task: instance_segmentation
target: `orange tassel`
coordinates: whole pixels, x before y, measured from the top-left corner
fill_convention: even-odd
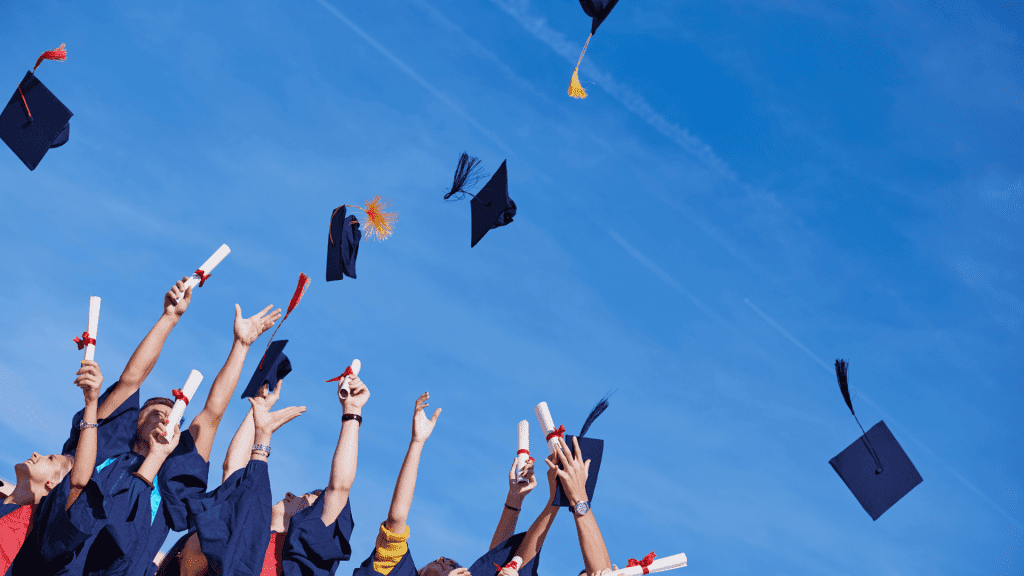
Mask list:
[[[582,51],[576,67],[574,70],[568,91],[568,95],[577,99],[582,99],[587,97],[587,93],[583,88],[579,81],[578,73],[578,69],[589,44],[589,42],[593,35],[592,33],[587,40]]]
[[[345,205],[349,207],[358,209],[362,211],[366,214],[368,227],[366,229],[368,238],[379,240],[385,239],[393,233],[393,228],[398,217],[396,213],[383,211],[385,208],[389,207],[389,203],[383,201],[379,195],[365,203],[365,207]]]
[[[38,59],[33,69],[33,74],[43,60],[66,61],[67,55],[64,42],[56,49],[44,52]]]

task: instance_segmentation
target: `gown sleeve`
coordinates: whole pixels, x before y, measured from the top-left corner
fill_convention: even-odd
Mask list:
[[[97,452],[96,461],[101,462],[131,449],[131,445],[137,431],[139,412],[140,414],[139,392],[137,391],[127,399],[108,417],[98,421],[97,436]],[[82,419],[84,412],[84,408],[74,415],[69,437],[62,449],[63,455],[76,452],[80,432],[78,425]],[[107,388],[98,400],[100,406],[104,403],[116,384]]]
[[[33,540],[43,558],[49,562],[68,554],[72,553],[92,535],[100,531],[106,524],[106,514],[104,508],[104,498],[98,485],[91,480],[70,508],[66,509],[66,504],[71,488],[70,473],[41,501],[33,530]]]
[[[285,576],[327,576],[335,573],[339,561],[347,561],[351,556],[350,538],[354,525],[351,510],[351,498],[347,501],[344,508],[332,524],[325,526],[321,518],[325,499],[322,494],[311,506],[294,515],[291,519],[285,542],[282,561]]]
[[[206,491],[210,465],[198,453],[191,433],[186,429],[181,434],[178,446],[165,461],[158,474],[158,482],[163,511],[166,516],[166,523],[172,530],[180,532],[188,529],[188,513],[185,502],[189,497],[200,496]]]
[[[201,548],[207,559],[211,573],[245,576],[258,576],[262,568],[265,552],[270,541],[271,507],[271,494],[267,463],[259,460],[250,460],[246,467],[236,471],[214,491],[185,499],[190,521],[197,530]]]
[[[498,571],[495,565],[503,566],[511,560],[526,534],[522,532],[514,535],[503,541],[475,561],[469,568],[472,576],[494,576]],[[536,576],[539,563],[540,550],[537,555],[518,570],[520,576]]]

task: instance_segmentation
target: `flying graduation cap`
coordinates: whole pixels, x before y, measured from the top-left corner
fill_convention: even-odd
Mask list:
[[[882,420],[829,462],[874,521],[923,481],[920,475],[907,455]],[[840,359],[834,363],[841,392],[858,425],[863,430],[853,410],[847,382],[848,363]]]
[[[353,208],[363,211],[366,216],[366,231],[369,238],[379,240],[385,239],[392,234],[394,225],[397,221],[397,213],[384,211],[390,204],[382,200],[380,196],[376,196],[371,200],[367,201],[363,207],[348,205],[339,206],[332,213],[330,224],[326,274],[327,281],[342,280],[344,276],[356,279],[356,260],[362,233],[359,220],[353,215],[346,215],[346,208]]]
[[[49,149],[61,146],[67,142],[69,137],[69,121],[73,113],[33,74],[43,60],[65,61],[67,54],[63,43],[59,48],[45,52],[38,58],[34,68],[25,75],[0,115],[0,137],[30,170],[34,170]]]
[[[585,44],[575,69],[573,73],[568,93],[572,97],[578,99],[586,98],[587,94],[579,82],[578,73],[578,69],[584,55],[591,39],[601,24],[610,13],[619,0],[579,0],[582,8],[586,14],[592,18],[592,25],[591,32]]]
[[[603,440],[584,437],[592,424],[607,408],[609,404],[608,400],[609,394],[602,399],[594,408],[588,416],[577,439],[583,459],[591,461],[587,479],[585,487],[588,501],[592,502],[603,453]],[[563,507],[571,506],[569,499],[562,489],[560,480],[557,485],[553,505]],[[572,436],[566,436],[565,441],[570,451],[574,454]]]
[[[445,201],[455,194],[469,194],[473,197],[470,203],[472,224],[471,235],[471,247],[475,246],[489,230],[511,223],[517,211],[515,202],[509,197],[506,164],[505,160],[484,187],[474,196],[464,189],[476,183],[481,177],[479,173],[480,160],[463,152],[455,173],[452,189],[444,196]]]
[[[270,357],[271,348],[275,343],[273,339],[280,327],[302,299],[311,282],[310,277],[300,272],[298,284],[284,316],[279,323],[272,334],[266,350],[258,366],[258,372],[264,370],[269,370],[269,365],[274,363],[275,358]],[[283,342],[277,352],[278,355],[283,348]],[[276,379],[270,389],[272,390],[276,385]],[[257,388],[262,385],[262,380]],[[247,387],[246,393],[250,392]],[[288,365],[290,372],[290,362]]]
[[[293,371],[288,357],[283,352],[288,340],[271,342],[264,356],[250,380],[243,393],[241,398],[255,397],[259,394],[259,390],[264,383],[268,383],[270,393],[276,389],[277,382]]]

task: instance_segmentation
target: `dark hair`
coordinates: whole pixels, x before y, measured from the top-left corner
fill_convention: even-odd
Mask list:
[[[168,398],[160,397],[154,397],[146,401],[141,407],[140,412],[150,406],[158,404],[173,408],[174,402]]]

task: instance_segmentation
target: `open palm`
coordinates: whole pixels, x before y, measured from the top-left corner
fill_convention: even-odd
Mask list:
[[[240,306],[237,303],[235,306],[236,314],[234,322],[234,336],[237,341],[247,346],[251,345],[260,335],[271,327],[281,316],[281,310],[278,309],[268,315],[268,311],[273,307],[269,305],[257,314],[249,318],[243,318]]]
[[[425,392],[417,399],[415,409],[413,424],[413,441],[424,441],[429,437],[442,410],[441,408],[436,409],[431,419],[427,419],[424,409],[430,405],[426,403],[429,398],[429,392]]]

